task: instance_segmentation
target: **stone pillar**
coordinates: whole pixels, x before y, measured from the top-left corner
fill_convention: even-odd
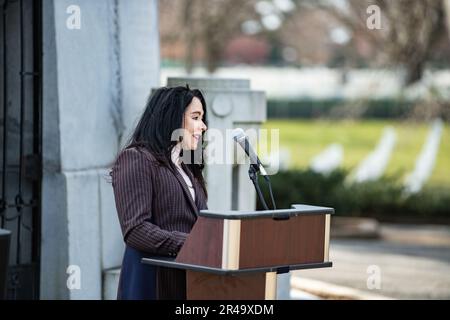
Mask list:
[[[223,134],[226,143],[233,145],[232,139],[227,139],[226,131],[239,127],[245,129],[258,129],[266,119],[266,101],[265,92],[250,90],[250,80],[238,79],[194,78],[169,78],[166,86],[184,86],[188,83],[191,88],[198,88],[204,93],[207,106],[208,127],[220,130]],[[228,158],[225,164],[207,164],[205,175],[208,192],[208,209],[227,210],[255,210],[256,193],[248,175],[248,164],[241,164],[231,165],[233,153],[223,152],[223,156]],[[210,141],[209,144],[218,142]]]
[[[43,0],[43,171],[42,194],[41,299],[102,299],[102,278],[104,270],[120,266],[124,247],[116,213],[111,185],[108,181],[108,171],[141,110],[145,107],[145,102],[152,86],[159,85],[159,42],[156,0],[95,0]],[[73,12],[67,9],[77,5],[80,15],[80,29],[67,28],[67,20]],[[78,273],[71,276],[79,276],[80,288],[69,289],[67,285],[68,271]]]

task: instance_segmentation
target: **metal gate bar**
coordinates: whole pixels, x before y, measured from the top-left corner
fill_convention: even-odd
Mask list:
[[[40,0],[5,0],[2,6],[3,77],[3,144],[1,194],[0,205],[1,227],[12,231],[14,236],[11,240],[14,249],[15,259],[11,260],[8,274],[7,299],[35,299],[39,298],[40,220],[41,211],[40,188],[42,172],[41,160],[42,156],[42,105],[41,101],[42,93],[41,71],[42,67],[42,4]],[[18,153],[16,145],[11,145],[7,134],[13,134],[14,128],[8,121],[14,121],[13,116],[9,116],[9,111],[17,118],[17,113],[10,107],[16,105],[16,100],[19,108],[18,121],[19,125],[18,136]],[[8,41],[12,41],[12,47],[17,46],[15,39],[7,38],[8,32],[19,32],[20,55],[19,60],[16,64],[8,66],[8,62],[14,64],[16,60],[8,50]],[[18,82],[19,93],[14,95],[14,88],[7,81]],[[17,152],[18,156],[13,163],[8,163],[8,159]],[[27,148],[25,148],[24,140],[26,134],[32,134],[32,139],[27,138]],[[32,65],[34,70],[28,70],[28,65]],[[8,29],[8,23],[11,23],[12,31]],[[8,57],[13,57],[12,62],[8,61]],[[16,5],[13,9],[7,7],[11,5]],[[11,181],[11,177],[17,177],[15,181]],[[27,42],[30,37],[32,42]],[[12,193],[13,189],[17,191]]]

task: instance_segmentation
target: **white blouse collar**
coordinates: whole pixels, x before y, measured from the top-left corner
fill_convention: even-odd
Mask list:
[[[175,145],[176,146],[172,149],[171,154],[171,159],[173,163],[177,166],[180,166],[181,164],[180,154],[181,150],[181,142],[180,142]]]

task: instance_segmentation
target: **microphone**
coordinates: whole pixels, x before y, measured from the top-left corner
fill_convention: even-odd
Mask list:
[[[258,157],[254,151],[250,144],[247,136],[242,128],[237,128],[232,131],[233,140],[241,146],[247,155],[250,159],[251,166],[258,172],[263,176],[267,176],[267,173],[262,165],[262,164]]]

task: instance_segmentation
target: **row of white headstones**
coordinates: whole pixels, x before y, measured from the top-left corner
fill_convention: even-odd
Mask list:
[[[404,187],[406,193],[415,193],[420,191],[431,175],[435,166],[441,138],[443,131],[443,121],[440,119],[434,119],[431,124],[428,135],[416,160],[414,170],[405,176]],[[382,135],[373,151],[367,155],[349,175],[349,180],[353,182],[363,182],[377,180],[384,174],[391,158],[397,142],[397,134],[394,128],[390,127],[386,127],[383,131]],[[341,166],[344,158],[344,151],[343,146],[337,143],[333,143],[326,148],[312,159],[309,166],[312,170],[320,173],[327,174]],[[279,162],[279,169],[288,168],[291,154],[285,149],[281,149],[276,157]],[[274,160],[274,157],[268,156]]]

